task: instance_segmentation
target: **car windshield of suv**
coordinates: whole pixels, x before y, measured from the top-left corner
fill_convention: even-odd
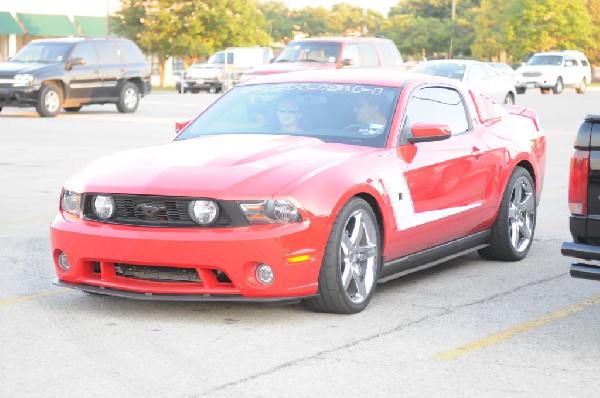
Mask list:
[[[306,62],[329,63],[337,63],[341,49],[341,43],[323,42],[292,42],[284,49],[280,55],[276,58],[274,62]]]
[[[29,63],[32,62],[51,63],[64,62],[72,45],[69,43],[30,43],[22,48],[15,56],[10,59],[10,62],[25,62]]]
[[[225,52],[218,52],[210,56],[207,62],[209,64],[225,64]],[[228,52],[227,55],[227,63],[229,64],[233,64],[233,52]]]
[[[207,135],[236,134],[290,135],[298,135],[316,138],[322,141],[374,147],[385,147],[400,88],[355,84],[304,83],[286,84],[260,84],[237,86],[225,94],[185,128],[177,140],[191,139]]]
[[[563,57],[559,55],[533,55],[529,60],[526,65],[535,66],[540,65],[557,66],[562,66]]]

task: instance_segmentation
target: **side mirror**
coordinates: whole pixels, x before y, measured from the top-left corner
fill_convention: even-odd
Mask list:
[[[344,59],[342,62],[342,67],[353,66],[354,66],[354,62],[353,60],[348,58],[349,59]]]
[[[176,122],[175,125],[175,133],[178,134],[186,127],[188,126],[191,121],[192,120],[185,120],[187,121],[180,122]]]
[[[439,141],[447,139],[451,137],[451,131],[449,126],[445,124],[421,123],[416,123],[411,126],[411,130],[412,136],[407,137],[407,140],[411,143],[428,142]]]
[[[75,57],[67,62],[66,67],[67,70],[71,70],[73,66],[83,65],[86,64],[86,60],[82,57]]]

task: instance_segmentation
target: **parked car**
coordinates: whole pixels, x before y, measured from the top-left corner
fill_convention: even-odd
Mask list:
[[[368,68],[402,70],[406,70],[401,54],[392,40],[380,38],[357,38],[346,37],[342,38],[311,38],[291,41],[271,64],[260,66],[249,70],[243,74],[241,80],[247,80],[258,76],[311,69],[321,70],[351,68]]]
[[[478,91],[487,96],[499,104],[515,104],[516,92],[512,78],[500,72],[486,63],[472,60],[433,60],[422,62],[413,67],[410,71],[416,73],[421,73],[445,77],[458,80],[464,83],[470,88]]]
[[[517,69],[516,74],[516,83],[517,93],[521,94],[525,93],[527,88],[539,88],[542,93],[548,93],[551,89],[554,94],[560,94],[565,87],[574,87],[577,93],[581,94],[585,93],[587,86],[592,80],[591,67],[587,58],[581,51],[566,51],[542,52],[532,55],[525,65]]]
[[[563,255],[576,258],[576,262],[571,264],[570,273],[572,277],[596,280],[600,280],[600,211],[600,165],[596,160],[600,154],[598,143],[600,139],[600,115],[588,115],[580,126],[575,139],[574,146],[575,150],[570,163],[570,170],[568,202],[570,213],[570,231],[574,241],[562,243],[561,251]]]
[[[182,79],[176,81],[176,90],[181,93],[191,92],[196,93],[202,90],[205,90],[211,93],[216,93],[228,88],[238,83],[243,73],[252,68],[261,65],[269,63],[273,56],[272,50],[268,47],[232,47],[222,51],[216,52],[210,57],[206,63],[194,63],[186,71]]]
[[[114,38],[60,38],[35,40],[31,41],[5,63],[0,63],[0,110],[5,106],[28,107],[34,106],[41,117],[55,117],[63,108],[70,112],[79,111],[83,105],[115,103],[119,112],[128,113],[137,111],[140,96],[145,96],[151,92],[150,69],[138,47],[131,40]]]
[[[515,262],[526,257],[533,240],[545,169],[545,138],[534,110],[514,106],[504,107],[450,79],[392,71],[338,70],[279,74],[253,79],[233,87],[182,129],[174,142],[117,154],[96,161],[63,184],[59,210],[51,225],[51,244],[58,285],[94,293],[149,300],[253,301],[258,302],[301,300],[312,310],[337,313],[357,313],[367,307],[379,282],[476,250],[486,259]]]

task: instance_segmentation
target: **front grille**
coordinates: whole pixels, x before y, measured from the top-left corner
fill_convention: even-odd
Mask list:
[[[523,72],[523,76],[526,77],[537,77],[541,76],[541,72]]]
[[[93,210],[92,204],[95,194],[85,194],[83,214],[85,219],[90,220],[115,224],[156,227],[207,228],[196,223],[188,213],[188,204],[197,198],[116,194],[111,196],[115,203],[116,211],[114,216],[107,220],[99,219]],[[219,208],[219,218],[210,227],[229,227],[233,225],[230,213],[236,209],[226,203],[217,201]]]
[[[116,275],[131,278],[144,280],[168,282],[201,282],[200,278],[196,269],[190,268],[160,267],[162,266],[143,266],[127,264],[116,263],[114,264]]]

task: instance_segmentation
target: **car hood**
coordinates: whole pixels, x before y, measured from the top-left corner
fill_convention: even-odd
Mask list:
[[[97,192],[157,195],[214,197],[224,199],[247,198],[269,198],[287,185],[301,178],[307,178],[373,149],[357,146],[328,143],[309,137],[277,135],[232,134],[208,136],[123,152],[97,160],[64,184],[66,189],[78,192]]]
[[[307,62],[275,62],[250,69],[244,74],[251,75],[264,75],[297,71],[304,70],[320,70],[335,69],[337,64],[331,63]]]
[[[30,62],[32,63],[10,62],[4,62],[0,64],[0,73],[4,75],[13,74],[26,73],[30,73],[34,71],[38,71],[42,69],[51,68],[54,64],[42,63]]]

